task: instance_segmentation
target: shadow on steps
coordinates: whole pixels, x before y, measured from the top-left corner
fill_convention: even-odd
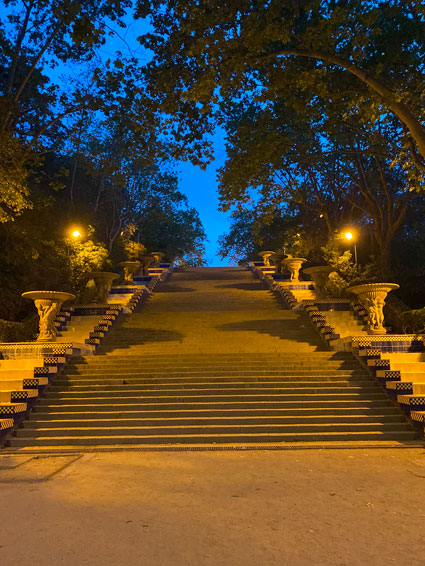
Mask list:
[[[255,292],[262,291],[267,293],[268,291],[261,282],[257,281],[242,283],[236,283],[220,285],[214,285],[214,288],[225,289],[232,289],[250,291],[257,291]]]
[[[160,286],[155,290],[155,294],[170,293],[195,292],[197,290],[196,289],[189,287],[185,287],[177,285],[175,285],[171,282],[166,286]]]
[[[253,320],[230,323],[223,324],[216,327],[219,330],[227,332],[238,331],[243,331],[256,332],[280,338],[305,344],[315,345],[320,349],[326,351],[328,349],[319,336],[317,336],[309,323],[297,318],[293,320],[281,320],[275,319]]]
[[[181,332],[149,328],[129,328],[121,327],[116,334],[107,338],[99,350],[102,353],[111,349],[115,349],[117,345],[122,346],[124,343],[126,346],[137,345],[141,345],[156,342],[182,341],[185,335]]]

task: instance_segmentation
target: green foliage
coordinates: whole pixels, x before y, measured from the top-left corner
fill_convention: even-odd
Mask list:
[[[256,207],[251,210],[247,207],[236,211],[232,214],[232,222],[228,232],[220,236],[218,242],[219,246],[218,253],[222,258],[227,257],[232,264],[243,263],[252,260],[258,260],[258,252],[266,249],[280,251],[284,246],[286,253],[291,253],[288,249],[305,251],[309,246],[306,237],[298,232],[298,218],[294,215],[289,214],[277,209],[267,211],[267,215],[260,207]]]
[[[334,2],[275,0],[260,4],[246,0],[231,0],[224,5],[216,0],[194,6],[190,0],[175,1],[171,0],[138,0],[139,16],[148,18],[153,29],[140,38],[142,44],[155,54],[147,70],[152,92],[159,98],[169,125],[169,115],[173,114],[177,121],[176,135],[186,151],[199,161],[200,141],[210,132],[213,120],[222,120],[229,104],[235,101],[242,106],[254,100],[265,106],[271,101],[282,99],[289,110],[301,114],[314,112],[318,122],[322,114],[343,103],[348,114],[356,108],[359,122],[377,122],[390,111],[404,124],[404,132],[400,130],[401,147],[408,152],[410,161],[417,161],[417,154],[425,155],[425,129],[422,124],[424,79],[423,59],[424,55],[425,20],[417,2],[401,2],[397,0],[370,2],[355,0],[348,2]]]
[[[125,246],[125,250],[128,260],[132,261],[134,260],[135,261],[139,259],[144,255],[146,254],[146,248],[143,244],[136,242],[130,240]]]
[[[90,272],[95,271],[101,271],[111,269],[110,263],[108,263],[109,253],[103,243],[95,243],[92,239],[79,242],[74,242],[68,241],[69,251],[70,279],[71,287],[77,294],[81,294],[87,283],[87,279]]]
[[[33,154],[28,155],[23,146],[16,138],[9,134],[5,133],[0,138],[0,224],[12,220],[26,209],[30,208],[33,206],[29,198],[29,193],[28,180],[30,172],[28,162],[34,158]]]
[[[353,299],[353,295],[345,291],[348,287],[364,283],[374,282],[379,280],[379,273],[376,265],[372,263],[364,265],[354,264],[351,252],[347,250],[341,253],[341,250],[333,245],[322,247],[323,258],[324,262],[336,270],[329,275],[327,284],[325,286],[325,291],[328,296],[335,298],[349,298]]]
[[[37,334],[38,326],[38,317],[33,316],[24,322],[13,322],[4,320],[0,320],[0,342],[21,342],[31,340]]]

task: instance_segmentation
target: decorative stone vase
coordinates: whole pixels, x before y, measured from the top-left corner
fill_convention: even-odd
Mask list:
[[[388,293],[392,290],[398,289],[400,285],[391,283],[369,283],[348,288],[347,291],[357,295],[359,301],[368,313],[368,318],[367,322],[369,334],[381,335],[386,333],[386,330],[384,326],[384,319],[383,308],[385,304],[385,299]]]
[[[330,266],[316,266],[312,267],[303,269],[303,273],[310,276],[313,281],[315,285],[316,291],[320,298],[324,298],[326,295],[325,291],[325,287],[331,272],[336,270]]]
[[[108,272],[93,272],[89,274],[90,279],[94,279],[93,280],[95,284],[97,293],[96,296],[96,303],[103,304],[107,303],[109,292],[112,286],[113,281],[119,279],[119,274]]]
[[[153,267],[158,268],[160,267],[160,263],[165,254],[161,252],[152,252],[148,255],[152,256],[153,260]]]
[[[265,266],[268,267],[270,266],[270,258],[276,253],[273,251],[262,251],[257,254],[261,257],[262,257]]]
[[[151,255],[145,255],[140,258],[140,260],[142,268],[142,272],[144,276],[148,276],[149,274],[149,268],[154,260],[153,256]]]
[[[299,280],[299,272],[303,263],[308,260],[304,258],[299,258],[289,257],[282,260],[282,265],[287,268],[290,273],[290,280],[296,282]]]
[[[67,292],[49,291],[30,291],[22,294],[23,299],[24,298],[32,299],[37,309],[39,317],[39,334],[37,340],[41,342],[53,341],[56,339],[57,333],[55,325],[55,319],[65,301],[76,299],[75,295]]]
[[[133,281],[133,276],[141,267],[141,262],[139,261],[127,261],[119,263],[121,264],[118,265],[123,268],[124,274],[124,281],[127,283],[132,283]]]
[[[276,252],[275,251],[270,258],[273,262],[275,266],[275,274],[282,273],[283,268],[282,263],[281,263],[286,256],[280,253]]]

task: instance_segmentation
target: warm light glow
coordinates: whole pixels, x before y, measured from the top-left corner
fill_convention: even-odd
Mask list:
[[[353,238],[353,234],[351,232],[347,232],[345,233],[345,237],[347,240],[351,240]]]
[[[75,230],[72,232],[72,236],[75,238],[77,238],[81,237],[81,234],[79,230]]]

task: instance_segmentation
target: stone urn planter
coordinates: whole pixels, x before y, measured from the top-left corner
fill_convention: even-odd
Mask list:
[[[160,266],[161,261],[165,254],[161,252],[152,252],[148,255],[152,256],[153,260],[153,267],[159,268]]]
[[[96,288],[96,303],[103,304],[107,303],[109,292],[112,286],[112,282],[120,278],[119,274],[108,272],[93,272],[89,274],[89,278],[93,280],[95,284]]]
[[[288,256],[286,256],[280,253],[276,252],[269,258],[273,261],[273,262],[275,266],[275,273],[282,273],[283,268],[282,263],[283,259]]]
[[[22,298],[32,299],[37,309],[39,317],[39,334],[37,340],[42,342],[53,341],[56,339],[57,333],[55,325],[55,319],[65,301],[76,299],[75,295],[67,292],[49,291],[30,291],[22,294]]]
[[[153,256],[151,255],[145,255],[140,258],[140,262],[142,267],[142,272],[144,276],[148,276],[149,274],[149,268],[152,264],[154,260]]]
[[[325,287],[331,272],[336,270],[330,266],[316,266],[312,267],[303,269],[303,273],[310,276],[315,285],[316,290],[320,298],[324,298],[326,294],[325,291]]]
[[[383,308],[385,304],[385,299],[388,293],[392,290],[398,289],[400,285],[392,283],[369,283],[355,286],[348,288],[347,291],[356,294],[361,305],[367,310],[368,316],[367,325],[369,334],[381,335],[386,333],[386,330],[384,326],[384,319]]]
[[[273,251],[262,251],[257,254],[263,259],[264,263],[264,265],[268,267],[270,266],[270,258],[276,253]]]
[[[124,281],[127,283],[132,283],[133,281],[133,276],[141,267],[141,262],[139,261],[127,261],[119,263],[121,264],[118,265],[123,268],[124,274]]]
[[[282,261],[282,265],[290,272],[290,280],[295,282],[299,281],[299,272],[303,263],[308,260],[304,258],[298,258],[290,257],[286,258]]]

